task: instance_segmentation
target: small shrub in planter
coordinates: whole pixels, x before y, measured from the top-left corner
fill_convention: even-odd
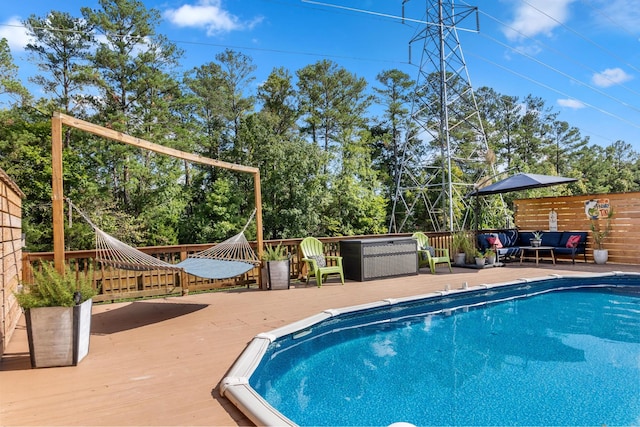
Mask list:
[[[484,254],[488,264],[494,264],[496,260],[496,252],[491,249],[487,249]]]
[[[263,280],[267,285],[268,289],[290,289],[290,256],[287,250],[287,247],[280,243],[275,247],[271,245],[266,246],[262,256],[262,258],[266,265],[266,269],[263,269]]]
[[[484,266],[485,264],[485,257],[483,253],[477,250],[476,249],[474,256],[475,262],[477,266]]]
[[[462,262],[456,262],[457,265],[464,265],[466,261],[466,263],[472,263],[474,257],[475,247],[472,235],[471,233],[463,231],[459,231],[454,234],[453,235],[451,248],[454,255],[454,259]],[[463,258],[458,256],[458,254],[466,254]]]
[[[597,250],[604,250],[604,242],[611,232],[612,228],[612,224],[611,222],[614,215],[613,209],[611,209],[608,214],[606,218],[605,224],[603,227],[599,222],[599,220],[591,220],[590,226],[592,233],[593,239]]]
[[[530,245],[533,247],[537,247],[541,246],[543,233],[541,232],[543,231],[537,231],[533,232],[533,237],[534,238],[530,239]]]
[[[595,247],[593,252],[594,260],[597,264],[605,264],[608,259],[608,250],[604,248],[604,242],[611,232],[612,228],[612,221],[614,214],[613,208],[608,213],[604,226],[597,220],[592,219],[590,226],[592,232],[592,236],[595,244]]]
[[[93,275],[91,269],[87,274],[76,276],[76,273],[66,266],[64,275],[59,273],[51,263],[42,263],[41,268],[35,270],[33,283],[25,286],[21,292],[15,294],[17,301],[25,311],[31,361],[32,367],[46,367],[75,365],[88,354],[91,318],[92,299],[96,292],[92,287]]]

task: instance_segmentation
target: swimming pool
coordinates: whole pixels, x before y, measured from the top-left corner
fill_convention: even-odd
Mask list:
[[[636,424],[640,419],[640,336],[640,274],[609,274],[574,277],[559,277],[481,286],[463,291],[444,292],[399,300],[386,300],[367,305],[327,311],[255,338],[222,383],[221,392],[257,424],[342,425],[385,425],[401,421],[421,425],[523,425]],[[513,314],[519,314],[526,324],[517,327]]]

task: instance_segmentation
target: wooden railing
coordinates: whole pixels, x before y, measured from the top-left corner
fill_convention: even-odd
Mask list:
[[[65,262],[70,265],[77,275],[83,275],[93,270],[94,287],[100,292],[93,300],[97,302],[167,295],[177,295],[192,292],[217,290],[243,286],[257,286],[259,282],[260,268],[254,268],[244,275],[229,279],[203,279],[180,271],[160,270],[144,270],[140,271],[124,270],[107,266],[97,262],[95,249],[88,251],[65,251]],[[210,244],[198,244],[155,247],[143,247],[138,250],[171,263],[176,263],[186,259],[189,254],[201,251],[211,246]],[[301,260],[302,256],[299,245],[302,238],[265,241],[265,244],[276,245],[280,243],[286,247],[291,255],[291,278],[296,279],[306,278],[306,264]],[[38,253],[24,252],[23,257],[23,282],[29,284],[32,279],[32,271],[42,261],[54,261],[54,252]],[[319,238],[325,246],[325,255],[339,255],[341,240],[385,237],[394,236],[410,237],[410,233],[373,235]],[[427,233],[431,239],[431,244],[437,247],[450,247],[451,239],[449,233]],[[254,249],[257,243],[251,242]]]
[[[554,208],[558,215],[558,230],[589,231],[587,258],[592,259],[592,241],[589,223],[584,214],[584,200],[604,197],[608,198],[615,211],[611,236],[607,241],[611,262],[637,264],[640,260],[640,247],[634,243],[640,238],[640,193],[627,193],[623,194],[592,195],[520,200],[514,202],[516,227],[522,230],[545,230],[548,226],[548,212]],[[95,287],[100,291],[95,301],[104,301],[205,291],[242,286],[256,286],[259,282],[260,268],[256,268],[241,276],[232,279],[218,280],[204,279],[181,272],[164,270],[130,271],[107,267],[95,261],[96,251],[71,251],[65,253],[65,262],[71,265],[77,275],[84,274],[93,267]],[[209,244],[138,248],[142,251],[171,263],[176,263],[187,258],[189,254],[206,249]],[[302,238],[265,241],[265,245],[281,243],[287,247],[292,259],[290,275],[294,280],[307,277],[299,246]],[[32,268],[42,261],[53,261],[54,253],[22,253],[22,283],[30,283],[32,276]],[[399,234],[373,235],[319,238],[325,244],[325,254],[339,255],[339,242],[343,239],[410,236],[410,232]],[[451,249],[451,236],[449,232],[437,233],[428,233],[432,246]],[[254,250],[257,243],[253,242]]]

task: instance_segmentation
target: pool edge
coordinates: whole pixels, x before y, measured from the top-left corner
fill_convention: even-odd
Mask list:
[[[294,422],[286,417],[271,405],[250,386],[249,379],[260,363],[270,344],[278,338],[289,334],[302,333],[318,323],[338,315],[374,308],[451,295],[458,295],[484,289],[491,289],[555,279],[571,279],[628,276],[636,276],[640,277],[640,273],[616,271],[604,273],[588,273],[569,275],[552,274],[545,276],[530,278],[522,278],[511,281],[488,284],[480,284],[472,287],[440,291],[400,298],[389,298],[369,303],[334,309],[328,309],[299,321],[256,335],[241,354],[220,384],[219,389],[221,395],[229,400],[246,416],[255,424],[259,426],[273,426],[277,425],[298,426]]]

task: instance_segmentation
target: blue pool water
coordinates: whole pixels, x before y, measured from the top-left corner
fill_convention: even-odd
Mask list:
[[[476,306],[479,300],[487,298],[488,291],[447,308],[448,299],[391,310],[369,312],[324,322],[311,330],[275,341],[250,379],[250,385],[281,413],[299,425],[388,425],[398,421],[418,425],[640,425],[640,298],[637,290],[599,288],[557,291]]]

